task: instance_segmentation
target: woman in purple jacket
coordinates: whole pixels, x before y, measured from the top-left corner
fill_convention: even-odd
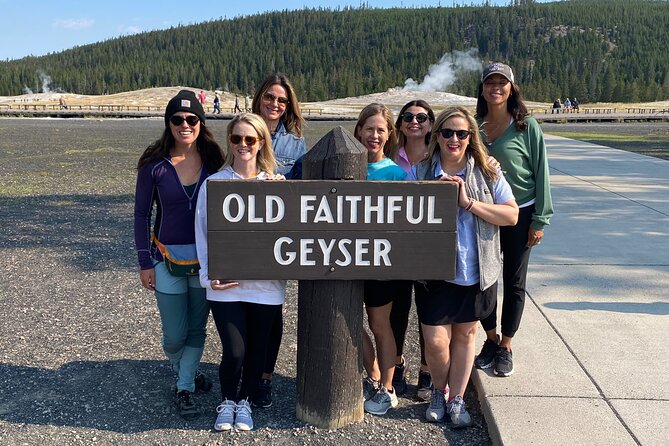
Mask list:
[[[181,90],[167,105],[165,113],[165,129],[161,137],[146,149],[138,161],[134,217],[135,241],[140,269],[140,279],[142,286],[154,292],[162,323],[162,346],[177,377],[174,403],[183,419],[193,419],[200,414],[192,399],[196,390],[209,391],[213,385],[198,369],[204,346],[209,308],[204,289],[200,285],[197,273],[180,275],[170,271],[164,262],[165,249],[171,245],[195,245],[194,218],[200,186],[209,175],[218,171],[223,163],[223,153],[205,124],[205,112],[193,91]]]

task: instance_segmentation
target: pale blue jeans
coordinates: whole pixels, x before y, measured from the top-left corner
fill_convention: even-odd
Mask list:
[[[191,392],[195,391],[194,379],[202,357],[206,335],[206,326],[210,309],[205,290],[200,285],[198,276],[178,277],[172,276],[162,262],[154,266],[156,274],[156,290],[155,294],[162,324],[162,343],[163,349],[171,364],[173,370],[177,375],[177,391],[186,390]]]

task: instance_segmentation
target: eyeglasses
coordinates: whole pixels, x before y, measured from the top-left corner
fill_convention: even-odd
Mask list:
[[[280,104],[284,105],[289,103],[290,102],[288,98],[286,97],[278,97],[271,93],[267,92],[263,95],[263,100],[264,100],[268,102],[272,102],[276,101]]]
[[[189,126],[195,126],[200,120],[199,116],[193,115],[189,115],[185,117],[184,117],[180,115],[174,115],[170,117],[170,121],[173,125],[177,126],[181,126],[182,125],[185,120]]]
[[[422,123],[426,122],[429,118],[428,114],[424,113],[420,113],[414,114],[410,112],[406,112],[401,115],[403,116],[402,117],[403,121],[408,123],[412,122],[414,118],[415,118],[418,123]]]
[[[242,139],[247,146],[253,146],[259,141],[263,140],[263,138],[250,136],[244,136],[233,134],[231,135],[230,135],[229,139],[232,144],[240,144]]]
[[[439,132],[443,138],[448,139],[449,139],[455,134],[458,140],[464,140],[468,138],[471,134],[471,131],[467,130],[455,130],[447,128],[443,128],[439,130]]]

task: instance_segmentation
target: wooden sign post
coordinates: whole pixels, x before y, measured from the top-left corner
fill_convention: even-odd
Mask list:
[[[387,182],[367,181],[367,150],[349,133],[339,126],[327,134],[308,152],[303,161],[303,181],[255,181],[209,180],[208,185],[208,230],[209,272],[212,277],[223,279],[299,279],[298,303],[297,418],[321,428],[337,428],[363,419],[362,378],[363,280],[422,279],[449,280],[455,276],[457,189],[456,184],[441,182]]]
[[[363,321],[362,317],[364,284],[362,280],[334,281],[307,281],[301,280],[298,289],[298,341],[297,364],[297,403],[296,412],[298,419],[325,429],[338,428],[350,423],[362,421],[364,417],[361,383],[362,361],[362,339]],[[338,180],[364,180],[367,176],[367,150],[348,132],[341,127],[337,127],[324,136],[306,155],[303,162],[303,179]]]

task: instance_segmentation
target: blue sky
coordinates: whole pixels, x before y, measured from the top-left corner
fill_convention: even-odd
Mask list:
[[[2,14],[0,32],[0,61],[21,58],[30,55],[38,56],[116,37],[140,32],[167,28],[181,24],[191,24],[219,18],[231,18],[268,11],[286,9],[290,10],[314,7],[334,8],[349,6],[360,7],[360,0],[307,1],[221,0],[69,0],[0,0],[0,10]],[[484,0],[365,0],[370,7],[399,7],[450,6],[454,4],[480,4]],[[508,5],[511,0],[493,0],[493,4]]]

